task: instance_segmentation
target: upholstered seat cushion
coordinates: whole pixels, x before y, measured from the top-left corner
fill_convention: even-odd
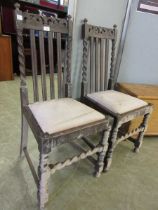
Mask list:
[[[142,100],[139,99],[123,93],[117,91],[111,90],[106,90],[108,91],[104,91],[88,94],[87,98],[88,97],[91,101],[97,102],[96,103],[101,105],[101,106],[106,108],[114,113],[122,114],[135,109],[140,108],[147,105],[147,103]]]
[[[51,134],[62,131],[80,126],[86,125],[86,124],[101,120],[105,118],[105,116],[104,115],[85,105],[77,101],[70,98],[64,98],[62,99],[56,99],[44,102],[37,102],[33,104],[29,105],[29,107],[31,110],[38,123],[43,131],[43,132]]]

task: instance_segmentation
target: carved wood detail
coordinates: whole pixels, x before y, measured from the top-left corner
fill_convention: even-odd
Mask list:
[[[98,92],[107,90],[107,80],[108,82],[108,89],[114,89],[115,67],[115,53],[116,49],[117,27],[115,24],[112,29],[102,27],[89,25],[86,18],[82,26],[83,52],[83,57],[82,80],[82,101],[93,108],[107,115],[108,114],[113,117],[114,121],[113,127],[110,136],[108,150],[105,159],[104,171],[108,171],[110,167],[112,161],[112,157],[115,146],[120,142],[138,133],[138,137],[137,141],[133,142],[135,146],[135,152],[139,151],[140,146],[141,146],[144,134],[144,131],[146,127],[148,119],[152,111],[152,105],[148,104],[137,109],[132,109],[128,112],[121,114],[112,111],[106,107],[106,104],[100,103],[91,99],[87,97],[88,89],[88,84],[90,84],[90,93]],[[125,134],[119,138],[118,135],[119,128],[125,123],[133,120],[140,116],[144,116],[144,119],[141,125],[130,133]],[[108,63],[109,57],[106,55],[109,54],[109,45],[111,45],[111,56],[110,54],[111,60],[110,68],[108,71]],[[100,41],[100,53],[98,56],[98,47]],[[87,61],[90,53],[90,65]],[[99,55],[101,61],[99,66],[98,59]],[[91,46],[88,52],[88,46],[89,42]],[[104,88],[98,88],[98,82],[101,87],[104,86]],[[100,71],[100,77],[98,80],[98,73]],[[105,64],[103,68],[103,58]],[[104,46],[104,40],[106,44]],[[94,56],[94,51],[95,53],[95,59]],[[95,71],[93,70],[95,66]],[[105,53],[102,52],[105,50]],[[89,72],[90,76],[88,77]]]
[[[104,151],[105,150],[103,146],[99,146],[97,147],[96,147],[92,150],[90,150],[86,152],[81,153],[79,156],[75,156],[66,160],[63,162],[57,163],[53,165],[54,164],[51,164],[49,165],[51,174],[53,174],[58,170],[60,170],[64,168],[65,167],[72,165],[72,164],[77,162],[90,156],[92,156],[92,155],[97,153],[98,152],[100,153]]]
[[[115,31],[112,29],[103,27],[95,26],[87,24],[87,28],[86,32],[87,32],[86,36],[95,37],[102,38],[111,39],[115,39]]]
[[[21,78],[21,101],[22,115],[28,123],[34,135],[38,145],[39,153],[39,158],[38,177],[37,175],[27,150],[27,127],[23,126],[22,132],[21,151],[23,150],[35,181],[38,188],[37,194],[38,198],[39,209],[43,210],[48,199],[48,180],[51,173],[55,173],[55,171],[59,170],[76,162],[91,156],[91,155],[101,153],[99,161],[103,161],[103,157],[106,148],[106,144],[108,136],[104,134],[101,145],[96,146],[92,149],[85,151],[79,155],[68,159],[63,162],[58,163],[54,165],[49,164],[49,156],[52,148],[65,143],[71,142],[77,139],[94,135],[98,133],[106,131],[108,129],[109,121],[108,117],[101,120],[98,120],[78,127],[74,127],[57,133],[47,134],[49,133],[44,133],[36,118],[28,105],[28,94],[25,77],[25,62],[23,46],[23,34],[25,31],[30,32],[30,43],[32,63],[33,79],[34,100],[39,102],[38,83],[37,68],[38,68],[36,39],[39,41],[40,61],[41,72],[43,100],[48,100],[46,81],[46,68],[45,53],[46,49],[44,41],[48,37],[48,44],[50,79],[50,83],[52,86],[50,89],[50,98],[54,98],[54,69],[53,54],[54,56],[53,44],[54,38],[57,44],[57,48],[58,92],[59,97],[71,97],[71,71],[72,37],[72,23],[70,15],[67,19],[58,19],[58,18],[42,16],[20,11],[20,4],[16,4],[15,17],[16,23],[19,58]],[[61,62],[61,47],[62,39],[65,39],[67,50],[65,54],[65,61],[66,65],[65,70],[67,74],[63,74]],[[103,166],[99,162],[99,174]],[[65,91],[64,88],[64,83],[65,85]],[[23,121],[23,123],[27,123]]]

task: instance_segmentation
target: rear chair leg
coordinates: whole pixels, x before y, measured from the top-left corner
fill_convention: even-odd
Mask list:
[[[112,162],[112,158],[115,145],[117,139],[118,129],[119,128],[117,124],[112,131],[112,132],[111,136],[109,140],[109,144],[106,156],[104,162],[104,167],[103,172],[107,172],[108,171],[110,167]]]
[[[102,152],[100,152],[98,156],[97,166],[96,175],[95,173],[96,177],[100,177],[101,173],[103,170],[104,164],[104,160],[108,147],[108,141],[111,128],[110,127],[105,131],[103,132],[101,138],[100,145],[104,147],[103,148]]]
[[[22,113],[21,124],[21,138],[20,153],[20,158],[22,155],[24,147],[25,148],[27,148],[28,138],[28,123],[24,115]]]
[[[144,116],[143,121],[141,125],[143,128],[144,126],[144,130],[142,131],[138,134],[138,138],[135,143],[134,146],[135,146],[134,151],[134,152],[138,153],[140,150],[141,146],[143,142],[144,134],[147,128],[148,122],[150,115],[150,113],[149,113],[145,115]]]

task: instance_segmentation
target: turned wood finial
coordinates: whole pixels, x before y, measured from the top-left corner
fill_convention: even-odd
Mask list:
[[[68,20],[71,20],[72,16],[71,15],[67,15]]]
[[[85,25],[88,21],[88,19],[85,18],[84,21]]]
[[[114,27],[112,28],[117,29],[117,25],[116,24],[112,26]]]
[[[20,8],[20,4],[19,3],[15,3],[14,5],[15,9],[19,10]]]

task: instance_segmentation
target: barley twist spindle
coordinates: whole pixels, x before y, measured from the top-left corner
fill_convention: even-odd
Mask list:
[[[112,46],[111,57],[111,61],[110,76],[110,89],[113,89],[114,83],[113,85],[114,77],[114,72],[115,74],[114,69],[115,71],[114,67],[115,55],[116,43],[116,39],[113,39],[112,42]],[[115,35],[116,35],[116,32],[117,26],[115,25],[113,26]]]
[[[23,42],[22,29],[18,29],[17,31],[17,35],[18,49],[18,54],[19,66],[21,81],[21,86],[26,86],[25,71],[25,59],[24,55]]]

